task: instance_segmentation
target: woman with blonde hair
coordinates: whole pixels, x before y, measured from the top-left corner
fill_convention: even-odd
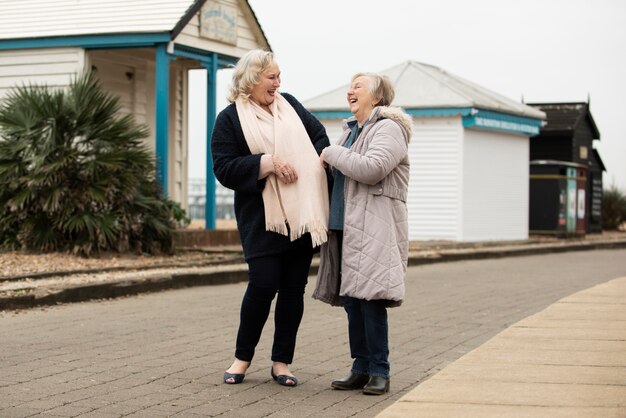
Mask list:
[[[329,241],[321,247],[319,273],[314,297],[334,305],[343,305],[348,317],[349,346],[353,363],[348,375],[331,383],[333,389],[344,390],[362,389],[364,394],[379,395],[389,391],[390,383],[387,307],[400,306],[404,297],[404,280],[408,257],[408,229],[406,201],[409,176],[408,146],[412,129],[412,119],[399,108],[389,107],[395,95],[393,86],[387,77],[372,73],[359,73],[354,76],[347,92],[348,105],[354,116],[345,121],[343,133],[337,144],[324,149],[320,158],[323,164],[331,166],[334,179],[330,207]]]
[[[328,190],[326,173],[319,162],[319,152],[330,143],[325,130],[318,120],[311,114],[291,95],[279,92],[281,74],[272,52],[254,49],[242,57],[235,66],[229,97],[230,104],[218,115],[212,136],[211,147],[215,175],[221,184],[235,191],[235,211],[239,233],[249,271],[249,281],[241,306],[234,361],[224,374],[224,384],[241,384],[252,360],[274,297],[278,294],[275,310],[275,331],[271,357],[271,377],[283,386],[297,386],[298,380],[288,369],[293,360],[297,333],[303,313],[303,297],[314,249],[326,241],[328,220]]]

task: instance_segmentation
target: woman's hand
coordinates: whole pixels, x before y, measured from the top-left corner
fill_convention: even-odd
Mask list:
[[[297,173],[291,164],[281,159],[277,156],[273,154],[272,159],[274,168],[274,172],[278,179],[285,184],[290,184],[295,182],[299,179]]]
[[[324,150],[325,152],[326,148],[324,148],[321,153],[319,159],[320,157],[320,162],[323,168],[326,169],[328,167],[328,163],[325,161],[324,154]]]

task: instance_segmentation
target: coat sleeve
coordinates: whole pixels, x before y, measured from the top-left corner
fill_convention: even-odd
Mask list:
[[[213,170],[217,179],[223,186],[240,192],[261,193],[265,185],[265,179],[258,180],[260,161],[262,154],[251,154],[244,137],[238,120],[236,116],[234,104],[220,113],[217,118],[211,140],[211,151],[213,163]]]
[[[398,166],[407,153],[408,145],[400,126],[395,122],[386,119],[379,122],[380,126],[372,128],[372,136],[363,155],[339,145],[332,145],[324,151],[325,161],[340,171],[346,176],[356,181],[369,185],[373,185],[381,181],[394,169]]]

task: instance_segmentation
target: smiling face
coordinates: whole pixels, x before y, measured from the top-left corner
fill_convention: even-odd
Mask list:
[[[370,78],[366,76],[360,76],[354,79],[347,93],[347,99],[349,104],[350,110],[354,115],[360,125],[366,121],[374,107],[376,106],[377,100],[371,95],[370,88]]]
[[[253,87],[250,95],[250,99],[262,107],[267,108],[274,102],[276,93],[281,83],[279,65],[274,64],[262,73],[259,78],[259,82]]]

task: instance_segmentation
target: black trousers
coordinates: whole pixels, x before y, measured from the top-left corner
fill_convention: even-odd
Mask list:
[[[289,364],[293,362],[297,334],[304,310],[304,293],[313,254],[313,250],[300,245],[291,250],[281,254],[255,258],[248,261],[249,271],[249,283],[242,302],[240,318],[240,324],[237,337],[235,357],[244,361],[252,360],[264,326],[267,320],[274,297],[278,294],[275,310],[275,331],[272,352],[272,361],[281,362]]]

